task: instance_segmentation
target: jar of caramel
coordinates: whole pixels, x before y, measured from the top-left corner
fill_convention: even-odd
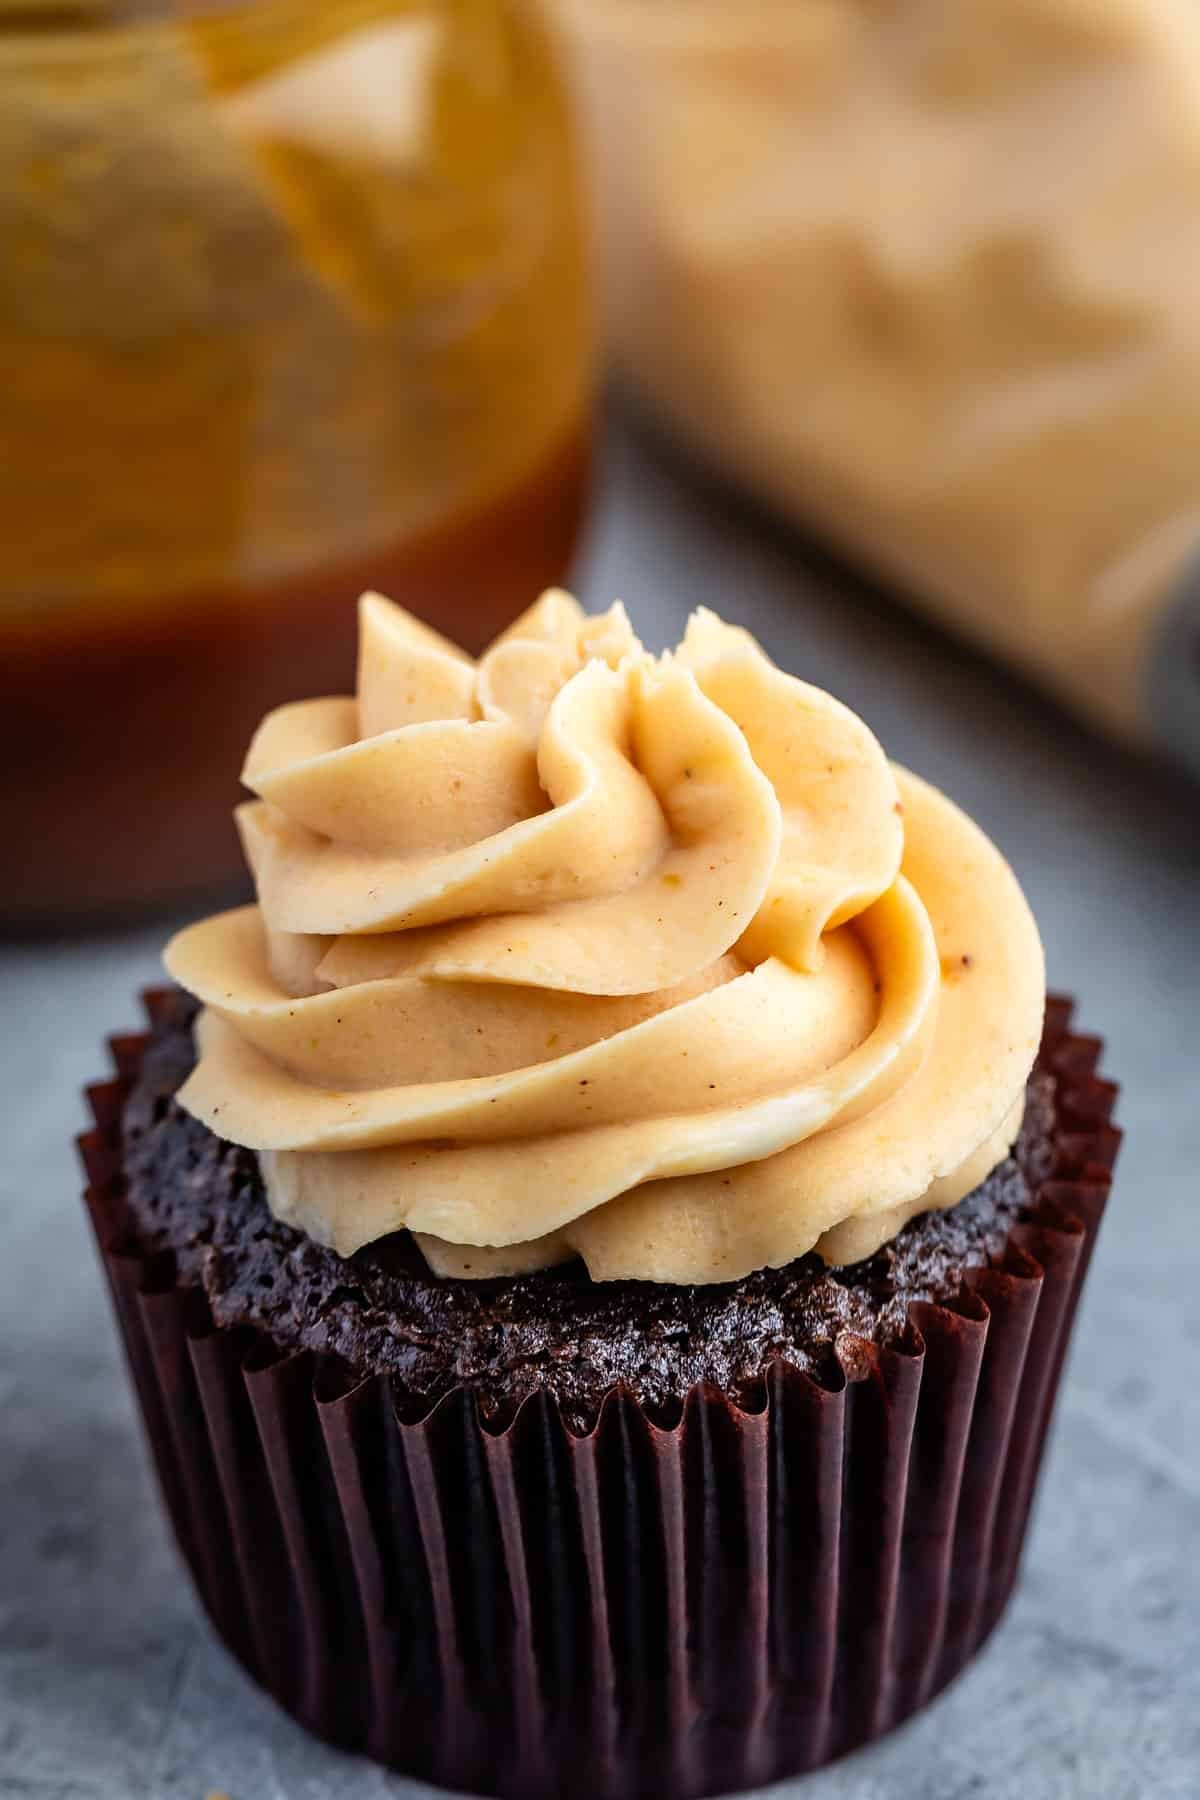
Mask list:
[[[591,337],[580,213],[565,94],[530,0],[263,0],[165,7],[132,0],[0,0],[0,752],[0,839],[6,846],[0,917],[38,923],[178,897],[230,878],[240,865],[228,817],[241,755],[262,711],[279,700],[352,688],[356,596],[377,587],[474,648],[566,569],[586,490]]]

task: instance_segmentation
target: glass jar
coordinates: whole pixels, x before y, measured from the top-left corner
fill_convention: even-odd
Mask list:
[[[566,569],[586,495],[591,338],[582,227],[564,89],[529,0],[273,0],[157,9],[96,1],[0,0],[0,752],[0,829],[9,852],[0,910],[10,923],[84,914],[180,895],[231,877],[240,866],[229,817],[240,759],[257,720],[271,704],[352,686],[356,594],[375,586],[474,648]]]

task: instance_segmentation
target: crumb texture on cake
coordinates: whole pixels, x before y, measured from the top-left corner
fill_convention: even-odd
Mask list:
[[[194,1063],[192,1003],[180,995],[159,1017],[123,1117],[127,1231],[141,1254],[170,1252],[181,1280],[202,1287],[217,1323],[264,1331],[282,1350],[305,1349],[334,1356],[354,1375],[387,1374],[401,1403],[428,1404],[459,1385],[471,1386],[486,1414],[509,1413],[533,1392],[548,1391],[574,1422],[594,1417],[606,1393],[622,1383],[652,1412],[668,1414],[693,1384],[707,1381],[735,1399],[747,1397],[773,1359],[782,1359],[826,1381],[836,1379],[839,1348],[851,1355],[853,1338],[882,1343],[902,1337],[912,1302],[953,1299],[967,1270],[996,1254],[1049,1169],[1055,1112],[1054,1077],[1039,1067],[1031,1077],[1022,1133],[1012,1155],[957,1207],[917,1217],[871,1258],[847,1268],[829,1270],[815,1254],[729,1283],[694,1287],[627,1281],[593,1282],[581,1263],[480,1282],[439,1279],[430,1273],[406,1234],[399,1233],[344,1258],[271,1215],[254,1153],[226,1142],[179,1107],[174,1096]]]

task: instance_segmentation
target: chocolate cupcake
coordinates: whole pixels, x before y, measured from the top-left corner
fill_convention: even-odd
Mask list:
[[[358,694],[272,713],[249,748],[239,823],[260,901],[182,932],[166,953],[179,988],[149,995],[150,1032],[116,1042],[117,1080],[92,1091],[97,1127],[83,1141],[91,1206],[166,1500],[203,1601],[230,1648],[281,1702],[319,1734],[447,1786],[512,1797],[700,1796],[813,1767],[891,1727],[951,1679],[994,1625],[1011,1588],[1075,1303],[1118,1145],[1096,1040],[1072,1035],[1067,1002],[1045,1003],[1038,934],[1014,878],[996,849],[941,794],[889,764],[865,726],[837,702],[776,670],[746,634],[698,613],[673,657],[646,656],[619,607],[597,619],[551,593],[474,664],[378,596],[363,599]]]

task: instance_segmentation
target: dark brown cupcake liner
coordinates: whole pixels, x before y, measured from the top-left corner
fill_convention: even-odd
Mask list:
[[[146,1039],[114,1039],[116,1078],[88,1091],[96,1126],[81,1139],[90,1210],[167,1508],[205,1609],[228,1648],[282,1705],[320,1736],[440,1785],[518,1800],[669,1800],[749,1787],[813,1767],[888,1730],[954,1678],[998,1621],[1013,1585],[1075,1307],[1109,1188],[1119,1135],[1110,1121],[1116,1089],[1096,1076],[1100,1042],[1070,1032],[1071,1004],[1050,1002],[1042,1061],[1059,1076],[1055,1167],[993,1265],[971,1272],[953,1303],[913,1305],[904,1337],[882,1348],[851,1338],[838,1346],[845,1379],[831,1388],[778,1361],[747,1409],[704,1386],[692,1389],[674,1421],[654,1420],[625,1390],[613,1390],[589,1433],[573,1433],[546,1396],[532,1396],[503,1427],[483,1421],[468,1390],[447,1394],[424,1417],[404,1413],[383,1376],[349,1385],[340,1368],[309,1353],[284,1355],[255,1331],[215,1326],[200,1290],[177,1284],[171,1258],[138,1255],[125,1228],[119,1121]]]

